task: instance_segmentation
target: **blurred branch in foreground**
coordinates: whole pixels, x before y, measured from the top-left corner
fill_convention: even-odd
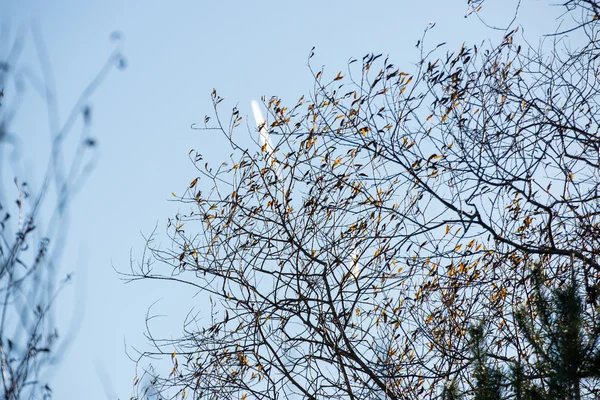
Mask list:
[[[91,134],[92,108],[89,102],[91,96],[113,68],[125,68],[125,60],[121,53],[121,40],[113,34],[115,45],[105,64],[82,92],[63,122],[60,117],[57,91],[49,58],[42,36],[36,28],[19,30],[14,36],[5,24],[0,34],[1,42],[10,46],[0,49],[0,312],[0,396],[5,399],[36,398],[52,397],[49,383],[42,380],[44,370],[59,363],[67,343],[61,340],[54,319],[56,298],[64,284],[70,280],[70,275],[59,277],[61,256],[66,244],[69,208],[72,200],[91,172],[95,160],[97,141]],[[43,144],[31,142],[40,139],[32,133],[16,130],[19,118],[41,118],[24,107],[26,96],[39,96],[45,105],[47,114],[48,148],[43,153]],[[39,68],[34,68],[21,60],[23,52],[30,43],[34,48]],[[35,158],[35,168],[28,168],[28,161]],[[46,161],[48,166],[40,168]]]

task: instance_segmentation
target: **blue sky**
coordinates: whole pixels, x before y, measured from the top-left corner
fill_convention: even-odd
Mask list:
[[[62,119],[111,51],[110,32],[122,31],[127,70],[112,72],[93,98],[93,133],[101,145],[98,165],[73,205],[69,240],[62,266],[64,273],[75,271],[74,281],[61,296],[57,306],[61,333],[75,329],[61,365],[50,376],[56,399],[129,399],[136,366],[127,358],[124,347],[146,349],[144,318],[149,305],[160,299],[154,311],[170,316],[157,328],[169,336],[177,336],[181,329],[180,319],[192,307],[203,308],[205,299],[167,284],[123,283],[113,269],[127,270],[131,253],[138,259],[144,244],[141,233],[148,234],[157,226],[162,235],[167,218],[177,210],[177,203],[169,202],[172,192],[181,192],[196,175],[187,155],[193,147],[214,161],[227,159],[229,152],[226,143],[213,133],[190,130],[190,125],[213,111],[209,93],[214,87],[226,100],[224,111],[237,104],[243,115],[251,115],[250,100],[274,94],[293,102],[312,88],[306,57],[313,46],[317,47],[313,63],[333,76],[345,68],[348,60],[371,52],[389,54],[391,61],[409,71],[418,57],[415,44],[430,21],[437,23],[429,38],[431,44],[446,41],[450,50],[464,42],[477,43],[493,34],[475,18],[464,19],[466,0],[289,2],[277,1],[81,1],[67,0],[45,1],[24,0],[0,3],[0,21],[15,27],[37,23],[44,38],[54,71]],[[45,141],[38,136],[45,126],[42,102],[28,99],[13,129],[25,137],[31,170],[45,166],[32,155],[44,151]],[[548,7],[545,1],[528,0],[521,7],[520,22],[526,24],[525,34],[535,42],[545,26],[551,26],[560,9]],[[514,1],[489,0],[481,14],[490,24],[505,25],[511,20]],[[23,62],[36,66],[30,39]],[[159,235],[165,245],[169,239]]]

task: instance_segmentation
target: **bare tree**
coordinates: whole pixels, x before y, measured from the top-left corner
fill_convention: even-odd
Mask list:
[[[54,318],[56,297],[71,275],[63,279],[60,261],[67,237],[68,213],[73,198],[90,173],[95,160],[96,139],[90,133],[92,109],[89,103],[90,97],[112,68],[126,66],[118,42],[102,68],[81,94],[65,121],[60,121],[57,99],[58,92],[54,86],[51,67],[41,34],[37,29],[22,29],[14,36],[5,24],[1,34],[3,44],[13,43],[0,58],[0,213],[0,363],[1,379],[0,392],[3,399],[50,398],[52,393],[49,383],[42,378],[49,366],[57,366],[67,342],[61,340]],[[26,95],[38,95],[45,102],[48,118],[48,167],[37,171],[26,168],[31,149],[32,133],[15,131],[15,121],[20,114],[30,112],[21,106]],[[39,77],[34,67],[21,61],[22,51],[29,41],[34,45],[42,73]],[[28,41],[29,31],[32,35]]]
[[[189,153],[199,173],[180,200],[188,208],[167,222],[171,248],[155,247],[150,236],[142,263],[133,264],[126,280],[160,279],[188,285],[211,296],[211,313],[188,316],[181,337],[166,340],[149,335],[153,348],[139,356],[140,369],[152,358],[170,359],[173,365],[163,374],[161,367],[142,369],[150,376],[155,396],[232,399],[324,398],[373,399],[451,398],[448,389],[465,397],[483,399],[476,378],[488,371],[513,371],[543,392],[551,380],[541,363],[545,352],[539,333],[541,292],[559,290],[572,281],[585,300],[578,318],[590,338],[581,354],[586,360],[600,355],[598,310],[600,227],[600,145],[597,116],[600,74],[597,15],[582,22],[574,39],[558,32],[547,37],[539,47],[532,47],[512,26],[497,45],[471,44],[441,55],[442,47],[426,48],[426,33],[419,44],[423,56],[413,72],[396,66],[378,54],[349,62],[348,71],[326,80],[322,71],[313,71],[315,85],[310,96],[288,106],[280,98],[263,99],[269,120],[250,132],[258,150],[246,149],[237,135],[244,120],[236,108],[227,122],[218,108],[222,98],[213,90],[216,124],[199,128],[220,130],[232,144],[232,162],[213,169],[193,150]],[[600,383],[588,367],[576,373],[579,398],[596,398]],[[587,13],[589,2],[567,2],[568,16]],[[525,398],[505,383],[505,398]],[[136,388],[141,397],[147,386]]]

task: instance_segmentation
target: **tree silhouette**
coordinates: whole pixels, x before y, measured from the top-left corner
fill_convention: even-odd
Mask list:
[[[527,398],[530,389],[550,385],[540,351],[527,336],[540,330],[526,325],[536,320],[536,284],[556,291],[576,279],[587,300],[581,304],[580,330],[594,334],[600,267],[598,263],[600,146],[596,110],[599,97],[597,80],[600,75],[597,18],[592,16],[577,26],[584,34],[572,39],[558,31],[536,49],[519,37],[519,27],[511,27],[497,45],[473,44],[442,54],[442,44],[429,50],[421,39],[422,58],[412,72],[395,65],[387,58],[373,54],[349,62],[348,70],[327,80],[323,71],[311,69],[315,84],[311,94],[288,106],[280,97],[263,98],[268,120],[250,133],[257,147],[248,149],[238,135],[245,121],[237,107],[227,122],[219,108],[222,98],[213,90],[216,124],[196,128],[220,130],[232,144],[232,162],[211,168],[196,150],[189,153],[199,173],[179,199],[187,209],[168,221],[169,248],[155,247],[150,236],[146,256],[126,274],[125,280],[169,279],[211,295],[210,323],[190,314],[182,335],[168,341],[149,335],[154,349],[140,355],[141,366],[152,357],[170,358],[170,373],[152,369],[153,389],[165,397],[276,399],[280,398],[339,399],[504,398]],[[599,382],[591,375],[578,392],[592,399]],[[589,12],[579,3],[568,3],[568,16]],[[546,310],[554,321],[563,321],[561,311]],[[258,140],[266,129],[273,149]],[[572,346],[573,334],[560,346]],[[544,282],[537,278],[542,265]]]

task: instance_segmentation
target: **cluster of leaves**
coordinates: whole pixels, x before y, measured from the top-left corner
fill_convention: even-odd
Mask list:
[[[118,45],[103,68],[82,94],[64,124],[59,124],[59,110],[48,57],[40,34],[36,29],[32,29],[34,43],[42,73],[40,79],[32,69],[21,62],[22,51],[27,42],[25,30],[17,34],[10,50],[0,61],[0,100],[5,100],[0,105],[0,397],[4,399],[37,398],[50,398],[53,391],[42,373],[60,360],[67,341],[60,341],[54,318],[54,303],[59,290],[68,279],[58,281],[61,253],[65,244],[70,201],[85,180],[93,166],[95,139],[90,136],[91,110],[88,101],[94,90],[114,66],[123,67],[124,62]],[[49,118],[49,165],[37,175],[24,166],[33,156],[31,133],[15,131],[15,127],[27,90],[31,90],[46,102]],[[82,121],[80,138],[72,137],[78,121]],[[10,42],[9,30],[3,29],[2,39]]]
[[[172,340],[151,339],[155,348],[140,357],[169,356],[174,363],[170,375],[152,374],[153,391],[166,396],[204,398],[373,398],[410,399],[465,396],[469,398],[521,398],[519,386],[507,387],[504,370],[513,371],[531,387],[547,388],[550,362],[541,358],[557,349],[542,346],[535,335],[563,318],[562,313],[540,315],[541,292],[561,290],[575,279],[587,298],[580,304],[577,330],[596,338],[600,268],[598,257],[600,234],[600,145],[597,117],[600,69],[596,17],[579,27],[584,38],[574,50],[565,35],[556,35],[536,49],[518,40],[518,28],[509,30],[497,46],[465,45],[440,57],[441,47],[424,53],[414,72],[407,72],[377,54],[351,61],[346,72],[326,81],[322,71],[313,71],[315,85],[312,94],[287,107],[281,98],[262,99],[270,117],[259,129],[268,131],[271,141],[256,146],[256,151],[243,147],[236,135],[243,119],[235,108],[228,124],[218,117],[221,98],[213,91],[217,127],[231,141],[233,163],[212,169],[197,152],[189,152],[200,174],[179,200],[190,208],[168,222],[171,249],[149,247],[152,255],[133,268],[127,279],[166,279],[190,285],[212,296],[213,306],[209,325],[190,315],[182,336]],[[578,383],[578,395],[592,397],[600,384],[595,376]],[[167,273],[153,266],[157,259]],[[483,321],[479,328],[469,329],[476,321]]]

